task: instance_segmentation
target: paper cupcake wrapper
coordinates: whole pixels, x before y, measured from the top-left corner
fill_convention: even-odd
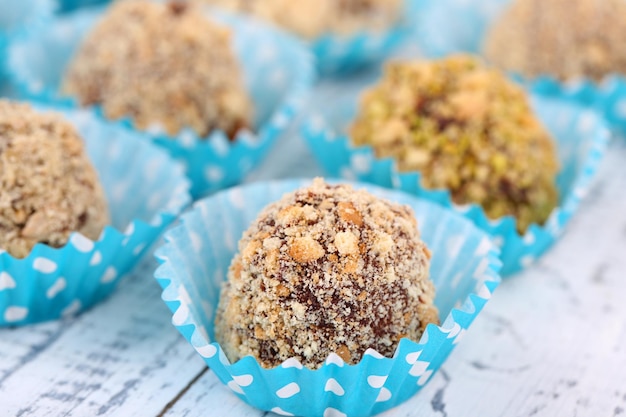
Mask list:
[[[167,149],[174,158],[184,163],[192,183],[192,195],[196,197],[239,183],[265,157],[275,141],[284,131],[302,105],[314,79],[313,57],[298,41],[287,35],[251,19],[213,11],[210,16],[230,28],[234,35],[234,49],[241,64],[244,80],[255,107],[256,133],[245,131],[240,132],[234,142],[230,142],[224,132],[215,131],[207,138],[201,138],[188,128],[175,137],[168,137],[157,124],[147,132],[157,144]],[[76,103],[60,96],[59,85],[66,67],[84,36],[102,15],[104,8],[88,8],[56,19],[40,31],[17,40],[10,48],[9,74],[23,97],[55,102]],[[114,121],[137,131],[130,119]],[[104,118],[102,111],[97,112]]]
[[[585,196],[606,149],[610,134],[603,120],[594,112],[561,100],[551,100],[536,97],[531,100],[533,108],[555,140],[561,167],[557,182],[560,198],[559,206],[553,211],[545,225],[531,225],[523,237],[517,232],[515,219],[509,216],[494,220],[489,219],[479,205],[460,205],[453,204],[448,190],[430,190],[421,186],[420,173],[399,173],[392,159],[377,159],[371,147],[353,147],[348,137],[343,134],[356,113],[356,98],[350,97],[333,108],[326,109],[324,114],[313,117],[302,129],[302,133],[315,156],[329,176],[360,180],[402,190],[445,206],[470,219],[479,227],[493,236],[495,242],[501,247],[503,264],[502,276],[509,276],[529,266],[549,248],[557,239]]]
[[[86,144],[86,150],[98,174],[105,191],[113,223],[106,227],[97,241],[93,241],[78,233],[72,234],[67,245],[58,249],[42,244],[37,244],[27,258],[17,259],[3,251],[0,255],[0,327],[28,324],[74,314],[89,308],[110,294],[123,276],[129,272],[166,228],[190,202],[189,182],[184,176],[182,168],[176,165],[167,154],[136,133],[103,123],[93,113],[83,110],[54,108],[76,127]],[[51,107],[37,106],[47,112]]]
[[[196,203],[193,210],[183,215],[181,224],[166,233],[166,245],[157,250],[156,256],[163,263],[154,274],[163,289],[162,297],[173,314],[172,323],[202,357],[218,378],[240,398],[255,407],[282,415],[315,416],[367,416],[381,412],[397,405],[416,393],[438,369],[483,307],[499,283],[497,249],[486,235],[465,219],[444,208],[400,192],[363,184],[352,184],[357,188],[364,188],[381,197],[411,206],[415,211],[422,237],[432,251],[431,275],[437,290],[435,303],[441,314],[442,326],[429,325],[420,341],[402,340],[393,358],[384,358],[374,350],[368,350],[359,365],[346,365],[337,354],[331,354],[319,370],[305,369],[296,359],[290,359],[274,369],[264,369],[250,356],[231,365],[219,345],[214,342],[214,319],[221,287],[240,238],[264,206],[281,198],[283,194],[309,184],[311,180],[289,180],[249,185],[228,190]]]
[[[7,58],[7,49],[12,40],[21,36],[28,32],[40,27],[51,18],[56,5],[53,0],[0,0],[0,85],[3,84],[6,77],[6,70],[5,65]]]
[[[429,57],[439,57],[460,52],[481,53],[483,42],[488,30],[501,13],[512,0],[478,0],[470,2],[463,0],[424,0],[416,4],[417,27],[417,38],[423,53]],[[599,84],[587,79],[578,79],[563,83],[548,75],[534,79],[524,80],[529,90],[544,95],[560,97],[567,96],[586,106],[593,106],[616,128],[622,133],[626,133],[626,77],[615,73]]]

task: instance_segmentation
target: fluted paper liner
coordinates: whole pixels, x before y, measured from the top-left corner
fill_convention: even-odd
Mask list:
[[[76,127],[85,142],[88,155],[96,170],[105,192],[113,223],[105,227],[98,241],[93,241],[78,233],[73,233],[65,246],[57,249],[43,244],[37,244],[26,259],[17,259],[2,250],[0,254],[0,326],[22,325],[72,315],[89,308],[110,294],[123,276],[128,273],[166,228],[190,202],[189,183],[182,171],[164,151],[151,144],[149,140],[125,129],[105,124],[89,111],[44,107],[39,106],[40,111],[58,111]]]
[[[163,289],[162,297],[173,314],[172,322],[222,382],[240,398],[255,407],[282,415],[315,416],[368,416],[394,407],[416,393],[439,368],[488,300],[499,283],[497,249],[486,235],[465,219],[442,207],[400,192],[363,184],[352,184],[356,188],[365,188],[376,195],[412,207],[416,214],[422,238],[433,253],[430,275],[437,289],[435,303],[440,310],[441,326],[429,325],[420,341],[402,340],[393,358],[384,358],[373,350],[367,351],[360,363],[353,366],[345,364],[337,354],[331,354],[319,370],[305,369],[296,359],[290,359],[273,369],[263,369],[253,357],[246,357],[231,365],[214,338],[214,319],[222,283],[226,278],[228,267],[237,249],[237,242],[264,206],[281,198],[285,193],[310,184],[310,180],[289,180],[249,185],[228,190],[196,203],[193,210],[183,215],[181,224],[166,232],[166,244],[157,250],[156,255],[162,264],[154,275]]]
[[[557,179],[557,186],[560,196],[559,204],[544,225],[532,224],[523,236],[517,232],[516,221],[511,215],[494,220],[488,218],[482,208],[475,204],[460,206],[453,203],[449,191],[443,189],[429,190],[421,185],[420,172],[400,173],[391,158],[377,159],[371,146],[354,147],[345,132],[356,114],[357,97],[351,96],[342,101],[329,106],[310,118],[303,128],[302,133],[315,156],[329,176],[360,180],[402,190],[445,206],[470,219],[478,226],[492,235],[495,242],[501,247],[503,266],[502,275],[507,277],[529,266],[538,258],[558,239],[589,189],[606,149],[610,134],[604,120],[595,113],[572,104],[566,100],[552,100],[535,97],[531,101],[535,112],[549,131],[555,141],[561,169]]]

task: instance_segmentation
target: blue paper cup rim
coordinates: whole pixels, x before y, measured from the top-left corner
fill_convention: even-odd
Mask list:
[[[417,20],[416,29],[416,38],[423,53],[428,57],[435,58],[461,52],[482,54],[482,44],[489,25],[512,0],[481,0],[469,3],[465,1],[453,0],[424,0],[415,4]],[[608,122],[622,134],[626,134],[626,79],[623,74],[615,73],[608,75],[599,82],[583,77],[562,81],[549,74],[531,78],[523,77],[513,74],[512,76],[526,85],[529,90],[539,94],[556,97],[568,97],[575,100],[580,104],[593,107],[605,117]]]
[[[128,117],[109,121],[104,115],[101,106],[92,107],[104,120],[147,134],[160,146],[166,148],[174,158],[183,161],[188,168],[187,173],[192,182],[192,196],[197,197],[238,183],[264,158],[275,141],[287,128],[303,105],[315,79],[314,58],[300,41],[283,32],[250,18],[208,8],[209,17],[233,30],[236,51],[245,75],[247,87],[253,97],[257,114],[255,133],[247,129],[239,131],[232,142],[222,130],[215,130],[206,137],[201,137],[191,129],[185,128],[175,136],[167,135],[158,123],[143,131],[135,127],[133,120]],[[29,99],[80,107],[74,98],[60,96],[57,82],[47,83],[42,78],[43,74],[35,75],[29,65],[27,50],[35,45],[38,38],[47,34],[46,30],[57,31],[58,42],[70,42],[71,38],[64,27],[81,34],[88,30],[103,11],[103,7],[90,7],[60,17],[41,30],[20,36],[9,49],[9,75],[12,82],[17,88],[20,96]],[[272,88],[270,83],[260,93],[262,77],[268,81],[285,77],[287,85]],[[267,101],[272,102],[268,107],[262,104]]]
[[[335,126],[331,127],[323,117],[315,116],[306,121],[302,127],[301,132],[315,156],[329,174],[370,182],[390,188],[398,189],[430,200],[449,208],[471,220],[483,230],[487,231],[502,250],[502,257],[504,264],[502,275],[507,278],[533,264],[558,238],[588,192],[610,140],[611,134],[604,120],[595,112],[576,105],[574,100],[566,95],[557,100],[541,99],[537,97],[533,100],[534,104],[544,106],[548,103],[556,109],[567,110],[572,116],[570,121],[583,131],[578,135],[584,137],[586,144],[581,144],[585,153],[581,166],[577,167],[575,179],[570,182],[565,193],[561,190],[561,199],[559,204],[553,211],[544,225],[532,224],[523,236],[518,233],[516,227],[516,219],[512,216],[506,216],[496,219],[490,219],[479,205],[474,204],[460,205],[453,203],[449,189],[427,189],[421,185],[421,174],[417,172],[402,173],[398,170],[395,161],[391,158],[377,159],[371,146],[354,147],[348,136],[337,132]],[[567,134],[560,131],[558,136],[551,132],[553,137],[558,138],[557,146],[568,140]]]
[[[92,240],[77,232],[72,233],[66,245],[57,249],[41,243],[34,247],[27,257],[19,259],[4,251],[0,251],[0,327],[29,324],[76,314],[89,308],[109,295],[123,276],[128,273],[143,256],[168,225],[174,220],[191,201],[189,191],[190,185],[180,166],[176,165],[166,153],[135,133],[104,124],[88,110],[78,110],[32,103],[39,111],[54,111],[60,113],[75,126],[85,140],[86,150],[98,173],[109,203],[113,224],[106,226],[97,240]]]
[[[227,231],[219,226],[235,222],[253,220],[261,207],[281,197],[285,193],[309,184],[311,180],[284,180],[237,187],[216,194],[195,204],[193,210],[183,215],[179,224],[165,234],[166,243],[154,253],[161,264],[154,275],[163,289],[162,298],[171,310],[173,324],[226,386],[240,398],[256,407],[282,415],[299,415],[310,416],[333,412],[342,413],[329,415],[366,416],[383,411],[406,400],[421,388],[441,365],[500,283],[498,250],[486,234],[475,227],[471,222],[440,206],[396,190],[390,190],[368,184],[346,182],[357,188],[364,188],[378,196],[412,206],[418,214],[418,225],[431,224],[433,238],[446,254],[439,255],[434,250],[431,277],[436,261],[439,281],[434,277],[439,296],[446,299],[445,311],[438,305],[445,320],[441,326],[429,324],[419,342],[402,339],[393,358],[385,358],[374,350],[367,350],[359,364],[347,366],[338,355],[331,353],[320,369],[312,370],[304,367],[295,359],[289,359],[273,369],[262,368],[256,360],[249,356],[231,364],[217,342],[211,342],[213,305],[189,280],[212,286],[211,291],[219,293],[220,282],[225,278],[225,270],[210,261],[208,257],[217,257],[228,266],[240,236],[234,228]],[[210,217],[220,231],[205,223],[202,227],[220,239],[202,253],[203,238],[199,224]],[[211,276],[193,275],[194,263],[209,262],[207,271]],[[215,219],[221,216],[232,217],[234,212],[245,212],[241,220]],[[420,222],[420,214],[426,216],[433,222]],[[456,256],[453,262],[449,251],[453,246]],[[463,286],[463,291],[452,290],[453,285]],[[249,224],[238,224],[244,231]]]

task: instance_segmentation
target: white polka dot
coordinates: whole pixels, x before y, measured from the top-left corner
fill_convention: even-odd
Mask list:
[[[482,279],[483,278],[485,273],[489,267],[489,260],[486,258],[482,258],[475,270],[473,274],[473,277],[478,280]]]
[[[222,157],[227,155],[230,149],[230,145],[227,138],[223,135],[212,135],[210,143],[211,143],[211,146],[217,155]]]
[[[324,390],[326,392],[331,392],[336,395],[338,396],[342,396],[345,394],[345,390],[343,388],[334,378],[331,378],[327,380]]]
[[[383,387],[380,391],[375,401],[376,402],[384,402],[389,400],[392,396],[391,392],[386,388]]]
[[[230,388],[233,392],[244,395],[244,393],[241,387],[233,380],[227,383],[228,388]]]
[[[188,306],[185,304],[181,304],[176,311],[172,317],[172,323],[176,326],[181,326],[185,324],[189,316],[190,312]]]
[[[217,352],[217,348],[214,346],[210,344],[200,347],[196,347],[196,351],[203,357],[206,358],[210,358],[214,357]]]
[[[28,313],[28,309],[24,307],[12,306],[6,309],[4,314],[4,318],[6,322],[16,322],[25,319]]]
[[[217,182],[222,181],[225,176],[225,175],[221,168],[216,166],[210,166],[205,169],[205,178],[210,182]]]
[[[130,223],[127,227],[124,233],[124,235],[130,236],[131,235],[134,233],[135,229],[134,223]]]
[[[418,377],[424,374],[427,370],[427,369],[430,365],[430,363],[425,361],[416,361],[413,365],[411,369],[409,370],[409,374],[415,377]]]
[[[535,241],[535,235],[531,232],[529,231],[524,235],[523,240],[526,245],[532,245]]]
[[[133,255],[138,256],[141,254],[144,249],[145,249],[146,245],[147,244],[143,243],[139,245],[135,247],[135,248],[133,251]]]
[[[189,235],[191,245],[193,249],[196,253],[200,253],[202,249],[202,238],[196,233],[190,230]]]
[[[303,369],[303,365],[296,359],[294,358],[290,358],[283,362],[282,367],[286,369],[289,368]]]
[[[495,245],[500,248],[501,248],[504,246],[505,242],[505,240],[503,236],[494,236],[492,240]]]
[[[330,408],[326,408],[323,414],[323,417],[348,417],[347,414],[343,413],[340,411],[334,408],[328,407]]]
[[[70,239],[70,243],[80,252],[87,253],[94,249],[94,242],[82,235],[78,233],[74,233]]]
[[[462,329],[458,334],[453,343],[455,345],[459,343],[463,338],[466,333],[466,330],[464,329]]]
[[[34,260],[33,264],[33,268],[38,271],[47,274],[53,273],[57,268],[57,264],[53,261],[46,258],[39,257]]]
[[[426,371],[419,379],[417,383],[418,386],[422,386],[426,384],[434,372],[431,370],[428,371]]]
[[[235,207],[236,208],[241,209],[245,208],[245,198],[241,189],[233,189],[229,194],[229,198],[231,202]]]
[[[289,384],[276,391],[276,395],[280,398],[284,399],[292,397],[300,392],[300,388],[298,384],[294,382],[293,382]]]
[[[283,410],[279,407],[275,407],[270,410],[270,411],[276,414],[284,416],[294,416],[294,414],[287,412]]]
[[[341,168],[340,176],[345,179],[350,181],[354,181],[357,179],[357,175],[349,168],[348,167],[345,167]]]
[[[580,133],[587,134],[593,130],[596,119],[592,113],[588,111],[584,111],[579,117],[577,126]]]
[[[388,377],[386,376],[378,376],[372,375],[367,378],[368,385],[369,385],[373,388],[377,389],[382,387],[385,383]]]
[[[107,268],[100,281],[102,284],[106,284],[111,282],[115,280],[117,276],[117,270],[113,267],[112,266]]]
[[[367,155],[353,155],[350,162],[351,166],[356,173],[368,173],[371,169],[371,158]]]
[[[530,255],[529,255],[522,257],[520,260],[520,265],[525,268],[530,267],[535,261],[535,260],[534,256]]]
[[[0,272],[0,291],[7,289],[11,289],[16,287],[16,283],[9,273],[2,271],[4,272]]]
[[[459,333],[461,329],[460,325],[456,322],[453,322],[453,325],[451,329],[448,329],[450,330],[444,328],[443,330],[448,333],[447,338],[449,339],[453,338]]]
[[[47,290],[46,295],[48,299],[50,299],[54,298],[57,294],[66,288],[67,284],[66,280],[62,277],[61,277],[57,279],[57,281]]]
[[[195,143],[195,136],[192,132],[187,129],[185,129],[178,135],[177,140],[179,144],[183,147],[188,149],[193,147]]]
[[[91,258],[90,262],[89,263],[90,266],[95,266],[101,263],[102,259],[102,255],[100,251],[95,251]]]
[[[492,251],[492,242],[489,238],[485,237],[485,239],[484,237],[475,251],[475,255],[478,256],[484,256],[488,254],[491,249]]]
[[[405,358],[407,363],[411,365],[417,362],[422,352],[423,351],[416,351],[418,352],[414,352],[407,354],[406,358]]]
[[[492,293],[491,292],[487,286],[483,284],[477,293],[477,294],[480,298],[487,299],[487,300],[491,298]]]
[[[343,367],[344,366],[344,362],[342,358],[337,355],[336,353],[331,353],[326,360],[326,365],[328,365],[333,364],[339,367]]]
[[[67,317],[72,316],[76,314],[81,310],[82,304],[79,300],[74,300],[73,302],[69,304],[66,308],[62,310],[61,314],[63,317]]]
[[[272,120],[272,124],[277,127],[277,128],[282,129],[286,128],[289,123],[289,118],[282,112],[275,115]]]
[[[253,381],[253,376],[249,374],[245,374],[247,375],[233,376],[233,379],[239,386],[244,387],[251,385]]]
[[[383,359],[384,357],[384,356],[375,350],[371,349],[367,349],[364,355],[373,357],[374,358],[379,359]]]

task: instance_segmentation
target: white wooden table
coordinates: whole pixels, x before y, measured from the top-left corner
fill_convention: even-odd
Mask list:
[[[447,362],[426,387],[408,402],[383,415],[387,417],[418,416],[568,416],[626,416],[626,207],[626,141],[618,140],[610,150],[597,183],[563,238],[534,268],[504,283]],[[16,329],[0,329],[0,416],[206,416],[259,417],[265,414],[249,407],[224,388],[195,352],[170,323],[171,315],[160,299],[160,288],[151,276],[156,264],[149,256],[107,301],[75,319]],[[267,161],[253,176],[255,180],[321,174],[304,144],[294,134],[283,138]],[[317,98],[322,100],[337,92],[336,86],[320,86]]]

